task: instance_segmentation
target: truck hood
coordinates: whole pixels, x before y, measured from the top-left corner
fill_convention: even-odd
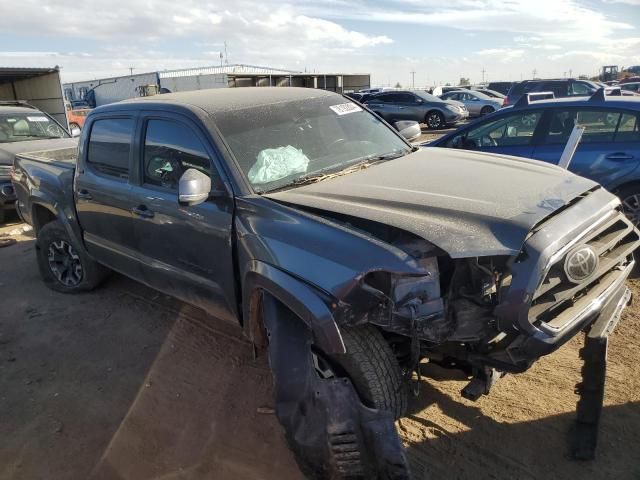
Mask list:
[[[549,164],[513,157],[439,148],[420,149],[406,156],[342,176],[330,178],[316,183],[264,195],[269,198],[292,206],[299,206],[327,212],[365,219],[412,232],[444,250],[453,258],[496,255],[515,255],[520,251],[528,233],[535,225],[585,192],[598,187],[596,183]]]
[[[33,140],[21,142],[4,143],[0,143],[0,165],[12,165],[16,154],[38,151],[53,149],[75,147],[78,143],[78,138],[58,138],[56,139],[49,139]]]

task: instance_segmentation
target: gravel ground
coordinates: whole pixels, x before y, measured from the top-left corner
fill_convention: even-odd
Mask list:
[[[253,359],[252,350],[236,327],[205,316],[197,310],[116,274],[100,288],[88,294],[69,296],[47,290],[40,281],[33,252],[34,239],[28,234],[13,235],[19,243],[0,249],[0,420],[0,479],[301,479],[272,409],[270,372],[264,358]],[[409,415],[397,423],[417,479],[640,479],[640,368],[637,360],[640,347],[640,322],[637,305],[627,309],[610,343],[608,381],[597,461],[578,463],[567,458],[567,439],[577,398],[572,389],[579,380],[578,338],[522,375],[505,377],[497,383],[490,394],[473,404],[458,395],[466,379],[426,365],[421,397],[412,401]],[[0,228],[0,234],[15,230],[18,223]],[[640,280],[629,283],[636,294],[640,293]]]

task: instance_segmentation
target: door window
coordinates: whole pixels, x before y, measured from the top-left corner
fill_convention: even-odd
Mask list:
[[[621,116],[621,112],[590,109],[579,110],[575,109],[573,110],[556,110],[551,112],[551,117],[549,125],[549,129],[544,143],[549,144],[565,144],[567,141],[575,125],[586,128],[582,136],[581,143],[589,143],[612,142]]]
[[[397,102],[402,103],[409,103],[411,104],[416,103],[416,98],[414,95],[406,93],[398,93],[400,94],[396,94],[397,100]]]
[[[617,132],[615,138],[615,142],[636,142],[640,141],[640,128],[637,114],[623,113],[621,117]]]
[[[87,163],[98,172],[102,174],[127,180],[129,173],[129,160],[131,145],[131,140],[134,128],[134,120],[127,118],[98,119],[92,124],[88,147]]]
[[[451,146],[471,149],[485,147],[518,146],[526,146],[531,144],[532,138],[536,128],[542,116],[542,112],[538,110],[531,111],[523,111],[504,116],[500,118],[482,124],[470,129],[466,133],[453,137],[446,145]]]
[[[194,168],[206,174],[211,176],[211,161],[203,145],[196,134],[184,124],[172,121],[152,119],[148,121],[146,130],[144,150],[144,183],[159,186],[177,191],[179,180],[183,173],[190,168]]]
[[[581,82],[572,82],[570,85],[570,96],[589,96],[593,93],[593,89],[586,84]]]
[[[549,91],[554,93],[556,98],[562,98],[568,96],[568,82],[547,82],[542,84],[540,89],[537,91],[545,92]]]

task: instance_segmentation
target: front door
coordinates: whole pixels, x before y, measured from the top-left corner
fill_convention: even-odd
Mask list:
[[[226,191],[217,168],[212,161],[215,154],[202,131],[189,120],[176,115],[151,113],[141,119],[141,155],[139,161],[138,180],[132,188],[134,227],[138,257],[143,269],[143,281],[151,286],[204,309],[209,313],[224,320],[237,321],[236,316],[232,246],[233,197],[229,194],[219,195],[198,205],[190,206],[180,205],[178,201],[178,180],[187,169],[193,168],[211,176],[213,190]]]
[[[446,146],[522,157],[530,158],[533,151],[533,144],[542,115],[541,110],[531,110],[527,109],[513,112],[479,122],[450,139]]]

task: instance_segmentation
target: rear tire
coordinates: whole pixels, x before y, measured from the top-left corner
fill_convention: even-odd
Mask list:
[[[61,222],[56,220],[45,224],[38,232],[36,244],[36,253],[39,270],[44,283],[53,290],[64,293],[77,293],[91,290],[97,287],[106,277],[109,271],[104,267],[91,259],[82,246],[76,245],[67,233]]]
[[[486,106],[481,109],[480,114],[482,116],[489,114],[494,112],[495,110],[494,108],[489,106]]]
[[[366,406],[382,410],[390,411],[397,420],[406,413],[408,397],[408,392],[404,384],[401,369],[393,352],[378,329],[370,325],[346,328],[341,331],[346,350],[345,354],[334,355],[331,357],[351,380],[360,398]]]

